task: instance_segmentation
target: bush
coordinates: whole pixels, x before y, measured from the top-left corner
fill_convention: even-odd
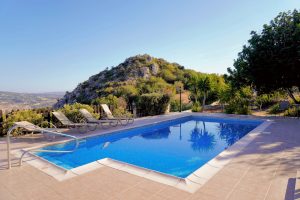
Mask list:
[[[79,111],[79,109],[85,109],[89,111],[90,113],[94,113],[94,109],[90,106],[85,104],[76,103],[74,104],[65,104],[63,108],[59,109],[59,111],[63,112],[66,116],[68,118],[72,121],[76,123],[80,123],[81,122],[85,119]],[[99,116],[97,114],[93,114],[95,118],[98,118]]]
[[[271,95],[266,94],[262,94],[262,95],[257,96],[255,100],[255,103],[256,105],[260,110],[272,104],[273,100],[272,101]]]
[[[224,112],[227,114],[234,114],[236,111],[236,105],[235,105],[232,103],[229,104],[224,107]]]
[[[121,107],[119,107],[113,110],[113,115],[116,117],[132,117],[132,113],[128,112],[125,108]]]
[[[182,109],[183,111],[187,110],[191,110],[192,108],[193,103],[191,101],[190,103],[184,104],[182,105]]]
[[[110,94],[111,95],[109,95],[105,97],[101,97],[93,100],[92,103],[92,104],[96,105],[105,104],[109,105],[110,107],[117,108],[118,106],[118,97],[115,96]]]
[[[277,114],[281,112],[280,110],[280,106],[278,102],[277,104],[275,104],[269,108],[269,109],[268,113],[271,114]]]
[[[149,116],[156,115],[157,115],[165,113],[166,110],[170,101],[170,96],[168,95],[156,93],[147,93],[149,94],[144,94],[139,97],[139,100],[137,105],[139,109],[140,109],[142,113],[141,114],[145,116],[146,115],[151,115]]]
[[[94,105],[107,104],[110,108],[114,116],[119,117],[123,116],[126,117],[130,117],[133,115],[125,109],[127,109],[127,104],[126,100],[122,97],[119,97],[119,98],[113,95],[108,95],[108,96],[95,99],[93,102]]]
[[[294,107],[292,107],[290,108],[284,112],[284,116],[295,117],[299,117],[300,115],[300,108]]]
[[[30,110],[20,110],[22,111],[17,111],[10,114],[4,122],[3,125],[3,133],[6,134],[9,129],[9,128],[13,126],[14,122],[25,121],[31,122],[32,123],[36,125],[43,126],[47,123],[44,119],[42,115],[37,113],[36,111]],[[17,134],[16,130],[13,134]]]
[[[201,107],[199,102],[194,102],[196,103],[193,103],[191,110],[192,108],[192,112],[200,112],[201,111]]]
[[[229,102],[229,104],[225,106],[225,113],[230,114],[234,114],[247,115],[251,113],[248,100],[240,99],[236,99],[234,100]]]
[[[251,113],[250,110],[250,103],[252,99],[252,91],[250,87],[245,87],[243,88],[239,89],[241,90],[234,91],[231,89],[227,89],[229,90],[225,92],[226,95],[225,102],[227,102],[227,104],[225,107],[225,113],[230,114],[240,114],[247,115]]]
[[[180,111],[180,101],[179,100],[175,100],[173,99],[170,103],[170,111],[172,112],[176,112]]]
[[[176,112],[180,111],[180,101],[176,99],[177,100],[172,100],[170,103],[170,111],[172,112]],[[185,103],[182,103],[182,111],[189,110],[192,108],[192,103],[187,103],[189,104]]]

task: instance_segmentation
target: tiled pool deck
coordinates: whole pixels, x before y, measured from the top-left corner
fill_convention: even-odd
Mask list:
[[[188,192],[135,175],[109,167],[104,166],[72,178],[62,181],[57,180],[38,169],[26,163],[21,167],[18,166],[18,159],[13,160],[14,165],[11,170],[7,170],[5,139],[0,139],[0,200],[21,199],[115,199],[122,199],[126,200],[135,199],[195,199],[204,200],[223,199],[252,200],[256,199],[260,200],[294,199],[294,196],[300,199],[299,190],[295,190],[295,186],[300,186],[298,182],[296,184],[297,172],[300,168],[300,119],[280,118],[275,118],[272,124],[267,127],[262,134],[257,135],[248,145],[241,150],[237,151],[235,157],[221,169],[201,187],[193,193]],[[30,147],[49,142],[41,138],[37,137],[35,138],[20,138],[13,140],[12,148],[16,150],[18,149]],[[176,115],[168,115],[141,119],[137,120],[133,126],[151,123],[176,117]],[[222,157],[218,157],[218,161],[226,160],[226,153]],[[103,133],[112,130],[104,130]]]

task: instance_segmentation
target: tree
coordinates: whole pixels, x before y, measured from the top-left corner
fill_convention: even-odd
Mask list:
[[[198,88],[199,76],[197,75],[192,75],[190,78],[188,83],[190,91],[191,91],[192,95],[192,99],[196,104],[198,101],[198,99],[200,95],[199,86]]]
[[[198,104],[198,102],[202,97],[202,111],[205,105],[206,99],[208,95],[208,93],[211,89],[211,87],[210,80],[208,76],[203,76],[202,74],[192,75],[189,81],[189,86],[192,93],[192,97],[195,104]]]
[[[292,12],[282,12],[273,20],[269,24],[265,24],[261,33],[251,31],[251,37],[248,41],[248,45],[244,46],[242,51],[238,54],[238,58],[234,62],[234,69],[228,68],[229,75],[227,78],[234,87],[252,86],[260,93],[268,93],[280,89],[284,89],[295,103],[300,103],[294,96],[294,91],[299,89],[300,85],[300,15],[299,11],[295,10]]]
[[[203,112],[204,108],[208,92],[210,91],[210,81],[208,77],[202,77],[204,78],[200,78],[198,81],[198,86],[203,96],[202,103],[202,110]]]

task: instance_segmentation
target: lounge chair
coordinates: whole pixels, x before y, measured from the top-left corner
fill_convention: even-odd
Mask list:
[[[52,126],[55,128],[43,128],[39,126],[33,124],[27,121],[19,121],[21,122],[16,122],[13,124],[17,126],[17,127],[25,130],[32,133],[33,134],[35,132],[41,133],[43,134],[48,133],[52,134],[50,133],[59,133],[59,132],[56,127],[56,126],[52,124]]]
[[[122,125],[126,125],[134,122],[134,119],[133,118],[125,117],[114,117],[107,104],[100,104],[105,114],[107,119],[111,120],[115,120]]]
[[[10,144],[11,142],[10,138],[13,131],[17,131],[19,129],[25,129],[25,130],[33,133],[34,132],[39,132],[46,136],[46,134],[50,134],[54,139],[56,135],[57,136],[69,137],[73,139],[76,143],[73,150],[56,150],[38,149],[34,149],[24,150],[20,158],[20,166],[22,165],[22,161],[24,156],[29,152],[48,152],[63,153],[67,153],[75,151],[78,148],[79,144],[79,139],[74,136],[69,135],[59,132],[57,128],[56,128],[53,124],[54,128],[43,128],[39,126],[33,124],[27,121],[22,121],[18,122],[14,122],[12,127],[8,130],[7,135],[7,155],[8,165],[8,169],[11,169]]]
[[[109,124],[109,125],[114,127],[118,125],[119,124],[115,121],[117,120],[111,120],[107,119],[99,120],[93,117],[93,116],[88,110],[84,109],[81,109],[79,110],[82,115],[83,115],[87,122],[88,123],[94,124],[98,124],[102,127],[104,128],[105,127],[104,124]]]
[[[81,132],[87,132],[87,130],[91,130],[92,131],[96,129],[97,127],[97,125],[96,124],[80,123],[75,123],[69,120],[63,113],[59,111],[54,111],[56,112],[52,112],[55,117],[62,123],[62,125],[68,128],[79,128],[77,129]]]
[[[22,128],[30,132],[47,132],[47,131],[51,132],[56,131],[56,126],[52,125],[55,127],[53,128],[42,128],[39,126],[33,124],[27,121],[21,121],[19,122],[15,122],[14,124],[18,126],[20,128]]]

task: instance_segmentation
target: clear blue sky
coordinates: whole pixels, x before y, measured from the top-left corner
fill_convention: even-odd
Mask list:
[[[35,92],[60,91],[72,90],[78,83],[99,72],[106,67],[115,66],[130,56],[147,53],[153,56],[163,58],[169,61],[176,62],[190,68],[203,72],[226,73],[226,68],[231,66],[238,53],[249,38],[250,30],[260,30],[263,24],[267,23],[280,12],[300,7],[300,0],[228,0],[224,1],[216,0],[89,0],[0,0],[0,91]]]

